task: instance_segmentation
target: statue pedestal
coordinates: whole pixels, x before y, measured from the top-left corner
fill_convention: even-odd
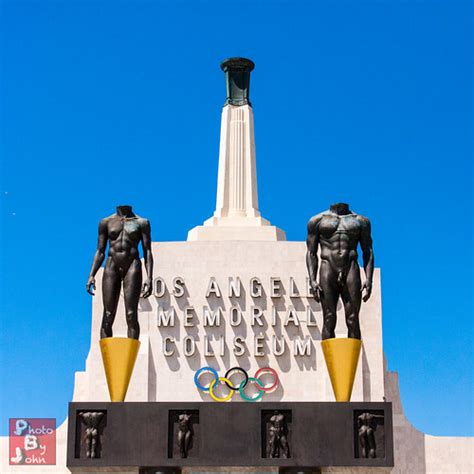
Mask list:
[[[100,346],[111,402],[124,402],[140,345],[139,341],[135,339],[119,337],[104,338],[100,340]]]
[[[354,381],[361,349],[361,342],[359,339],[345,338],[332,338],[321,341],[321,344],[326,364],[329,374],[336,401],[341,402],[349,402],[351,397]]]

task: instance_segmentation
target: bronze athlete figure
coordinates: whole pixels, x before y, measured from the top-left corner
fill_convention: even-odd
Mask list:
[[[178,418],[178,425],[177,442],[179,447],[181,458],[187,458],[189,449],[192,441],[192,436],[191,419],[192,415],[185,413],[181,413]]]
[[[86,426],[85,432],[86,454],[86,458],[96,458],[98,453],[97,452],[99,441],[99,426],[102,419],[104,415],[104,412],[82,412],[78,414],[82,419]]]
[[[381,419],[385,418],[381,415],[377,415],[370,413],[366,412],[359,415],[357,419],[358,425],[358,433],[360,442],[362,449],[362,454],[361,452],[363,458],[376,458],[376,450],[375,431],[377,427],[375,421],[377,418]]]
[[[374,266],[370,221],[366,218],[350,211],[348,204],[342,203],[332,204],[330,209],[312,217],[308,223],[307,248],[306,260],[312,292],[316,301],[321,303],[324,320],[322,334],[322,339],[334,338],[337,314],[336,310],[339,296],[343,301],[349,338],[361,339],[359,316],[362,299],[365,303],[371,295]],[[359,244],[361,248],[366,279],[363,285],[361,283],[357,249]],[[318,258],[318,245],[320,249],[320,255],[321,263],[319,271],[319,283],[317,279],[319,259]]]
[[[288,429],[285,417],[280,411],[275,411],[269,421],[268,437],[267,444],[267,458],[282,458],[286,459],[290,457],[288,439],[287,440]]]
[[[134,214],[130,205],[117,206],[116,213],[101,220],[99,224],[99,232],[97,249],[86,286],[87,291],[93,295],[96,287],[95,282],[95,276],[105,257],[106,246],[109,241],[109,253],[105,265],[102,282],[102,291],[104,308],[101,329],[101,338],[112,337],[112,328],[117,309],[122,283],[129,338],[139,339],[138,304],[140,296],[146,298],[151,295],[152,287],[153,258],[151,248],[151,233],[149,221]],[[142,270],[138,247],[140,242],[142,243],[147,278],[142,288]]]

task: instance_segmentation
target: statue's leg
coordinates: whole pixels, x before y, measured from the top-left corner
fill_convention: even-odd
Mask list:
[[[96,450],[97,438],[97,434],[94,434],[91,438],[91,458],[95,458],[96,456]]]
[[[136,259],[131,264],[124,279],[124,298],[126,315],[126,319],[128,327],[128,338],[139,339],[139,334],[140,330],[138,320],[138,305],[142,284],[142,272],[140,260]]]
[[[282,458],[289,458],[289,447],[286,435],[282,435],[280,438],[280,443],[282,450]]]
[[[86,432],[86,438],[85,436],[86,446],[86,456],[87,458],[91,458],[91,436],[90,432]]]
[[[361,454],[363,458],[366,458],[367,456],[367,438],[366,431],[364,428],[360,428],[362,429],[359,432],[359,438],[361,446]]]
[[[343,301],[349,338],[361,339],[361,334],[359,320],[359,315],[361,304],[361,296],[362,298],[361,290],[360,269],[357,262],[353,261],[347,275],[346,282],[341,291],[341,296]]]
[[[267,444],[267,457],[270,458],[274,458],[275,456],[274,448],[275,444],[275,436],[274,432],[270,432],[268,433]]]
[[[185,456],[185,445],[184,440],[185,442],[183,431],[179,430],[178,433],[177,439],[178,443],[178,445],[181,457],[184,458]]]
[[[373,429],[372,428],[368,428],[367,433],[367,441],[369,450],[368,455],[368,457],[373,458],[377,457],[376,456],[376,449],[375,434]]]
[[[119,273],[112,258],[108,258],[105,267],[102,280],[103,314],[101,329],[101,338],[112,337],[113,333],[112,328],[116,313],[120,294],[121,278]]]
[[[319,283],[322,289],[321,303],[323,314],[323,322],[322,339],[334,338],[337,318],[337,303],[339,296],[339,289],[337,283],[337,274],[328,262],[322,259],[320,268]]]
[[[188,430],[185,435],[184,446],[184,452],[186,458],[188,455],[190,445],[191,441],[192,435],[190,430]]]

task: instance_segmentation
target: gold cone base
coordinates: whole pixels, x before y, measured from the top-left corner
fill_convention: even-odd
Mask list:
[[[112,402],[123,402],[125,398],[137,356],[140,345],[139,341],[135,339],[120,337],[108,337],[100,340],[100,346],[110,397]]]
[[[321,344],[335,397],[337,402],[349,402],[350,400],[361,347],[361,341],[357,339],[347,338],[332,338],[321,341]]]

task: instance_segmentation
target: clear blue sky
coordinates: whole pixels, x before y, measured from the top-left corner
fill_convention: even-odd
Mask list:
[[[95,246],[98,219],[113,212],[115,204],[129,202],[153,223],[154,241],[185,240],[187,231],[211,215],[215,201],[220,113],[225,98],[224,79],[218,63],[226,57],[241,55],[255,60],[251,91],[255,114],[260,206],[263,215],[285,230],[289,240],[304,240],[308,218],[335,201],[345,201],[372,220],[377,266],[382,267],[384,346],[390,369],[398,371],[406,414],[417,428],[436,435],[473,435],[472,403],[473,363],[472,245],[472,11],[468,2],[428,1],[287,2],[197,1],[72,2],[2,1],[1,138],[2,175],[1,188],[1,433],[6,433],[8,416],[55,417],[62,421],[72,394],[74,371],[83,370],[90,337],[91,301],[84,288]]]

